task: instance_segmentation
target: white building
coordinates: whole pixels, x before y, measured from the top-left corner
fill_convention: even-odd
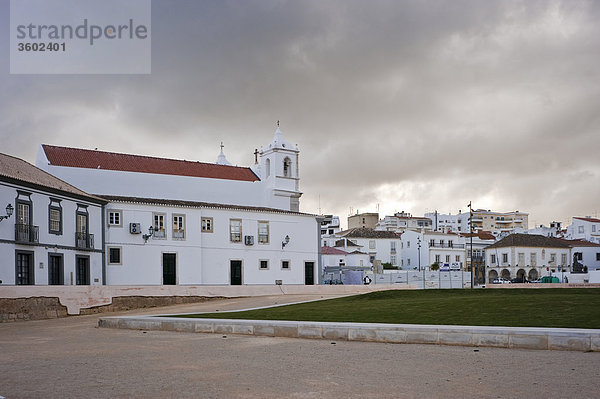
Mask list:
[[[318,273],[318,252],[315,248],[319,242],[315,216],[270,208],[248,207],[185,201],[105,196],[110,202],[107,208],[106,250],[108,259],[107,273],[109,285],[163,284],[224,285],[261,284],[315,284]]]
[[[377,223],[375,230],[397,232],[402,232],[408,229],[432,229],[432,221],[425,217],[413,217],[410,213],[402,212],[398,212],[391,216],[386,216]]]
[[[102,240],[102,223],[105,200],[86,193],[20,159],[0,153],[0,209],[3,213],[0,217],[0,280],[2,284],[17,285],[103,285],[104,279]]]
[[[472,222],[474,231],[489,231],[496,236],[506,235],[516,231],[523,231],[528,229],[528,214],[519,211],[503,212],[498,212],[482,209],[477,209],[472,211]],[[471,214],[467,212],[462,213],[460,209],[458,214],[440,214],[436,212],[425,214],[431,221],[433,226],[432,229],[437,231],[470,232],[469,219]]]
[[[588,217],[573,217],[571,225],[567,227],[566,232],[565,238],[574,240],[577,239],[583,239],[592,242],[596,243],[600,243],[600,219]]]
[[[578,271],[576,265],[578,264],[580,269],[591,271],[600,269],[600,244],[581,239],[577,240],[563,240],[562,240],[571,247],[571,256],[570,258],[573,271]]]
[[[393,266],[399,266],[400,252],[400,236],[394,232],[380,231],[362,227],[364,228],[355,228],[343,231],[338,234],[340,237],[344,238],[361,247],[361,251],[369,254],[369,262],[374,265],[377,260],[381,263],[389,263]]]
[[[534,280],[555,272],[570,271],[571,263],[571,246],[563,240],[545,236],[525,234],[511,234],[486,248],[485,254],[486,258],[486,269],[488,273],[488,282],[500,277],[507,279],[518,278],[524,278],[528,280]]]
[[[294,211],[299,211],[299,199],[302,194],[299,190],[298,148],[287,142],[278,126],[272,141],[263,149],[256,153],[256,164],[252,167],[230,166],[221,152],[217,163],[209,163],[142,156],[46,145],[41,145],[37,157],[36,164],[39,168],[88,192],[120,196],[208,202],[235,205],[266,207]]]
[[[554,221],[550,223],[550,226],[540,225],[531,229],[526,230],[520,229],[515,229],[514,233],[523,233],[537,235],[542,235],[548,237],[554,237],[559,238],[563,236],[563,231],[561,226],[561,222]]]
[[[337,235],[341,230],[340,224],[340,220],[338,216],[330,215],[320,215],[321,223],[320,232],[322,241],[321,246],[333,246],[337,239]]]
[[[428,269],[436,262],[441,270],[457,270],[464,269],[465,261],[465,251],[464,238],[454,233],[444,233],[432,231],[425,231],[407,230],[401,234],[402,246],[402,258],[401,265],[403,269],[411,270]]]
[[[255,152],[255,164],[252,168],[231,166],[221,150],[216,163],[205,163],[42,145],[38,154],[37,164],[51,173],[109,200],[106,224],[107,283],[115,284],[315,284],[321,274],[319,251],[320,247],[320,224],[315,216],[298,212],[301,193],[299,189],[298,148],[287,142],[278,126],[272,141],[265,148]]]

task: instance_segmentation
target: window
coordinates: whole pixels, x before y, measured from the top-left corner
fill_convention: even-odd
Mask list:
[[[450,255],[446,255],[445,257],[445,261],[446,263],[450,263],[450,259],[451,257]]]
[[[435,240],[433,239],[432,238],[429,242],[429,246],[431,247],[435,247]]]
[[[600,261],[600,253],[596,253],[596,261]]]
[[[213,231],[213,218],[211,217],[202,217],[201,220],[201,231],[203,232],[212,233]]]
[[[269,222],[267,221],[259,221],[258,224],[258,243],[261,244],[268,244],[269,242]]]
[[[530,253],[530,265],[531,267],[535,267],[537,264],[537,254],[535,253]]]
[[[242,221],[238,219],[230,219],[230,241],[233,242],[241,242],[242,230]]]
[[[505,253],[503,254],[502,255],[502,263],[504,264],[508,263],[508,255],[509,254]]]
[[[62,234],[62,208],[59,200],[54,199],[50,199],[49,210],[49,233],[58,235]]]
[[[285,270],[289,270],[290,268],[290,261],[288,260],[282,260],[281,263],[281,268]]]
[[[109,255],[109,265],[120,265],[122,264],[121,255],[121,247],[108,247]]]
[[[173,215],[173,229],[172,238],[175,239],[185,239],[185,215]]]
[[[455,262],[460,262],[460,255],[456,255],[455,258]]]
[[[328,234],[333,235],[334,233],[334,229],[329,229],[328,232]]]
[[[410,241],[407,241],[407,248],[410,248]]]
[[[440,256],[441,255],[437,254],[435,256],[435,263],[438,263],[439,265],[440,261]]]
[[[374,249],[376,248],[376,244],[375,240],[370,240],[369,243],[369,249]]]
[[[591,227],[591,231],[594,232],[596,232],[596,225],[593,224]]]
[[[578,233],[579,233],[583,234],[584,232],[584,226],[578,226]]]
[[[390,259],[390,263],[393,265],[396,265],[397,263],[396,257],[395,255],[391,255]]]
[[[449,248],[453,248],[453,241],[451,240],[448,241],[448,246]]]
[[[496,264],[496,256],[495,254],[491,254],[490,258],[491,262],[491,264]]]
[[[259,263],[259,269],[262,270],[267,270],[269,268],[268,264],[268,260],[260,260]]]
[[[566,266],[567,262],[567,254],[561,254],[561,266]]]
[[[291,177],[291,160],[287,157],[286,157],[283,162],[283,173],[284,177]]]
[[[443,249],[444,245],[444,240],[440,240],[439,243],[440,243],[440,247],[442,247]]]
[[[556,263],[556,254],[552,253],[551,255],[550,253],[550,259],[549,263],[554,264]]]
[[[120,210],[109,210],[107,215],[108,219],[108,226],[111,227],[122,227],[122,211]]]
[[[396,252],[396,243],[397,242],[393,241],[391,242],[390,243],[390,251],[392,252]]]
[[[321,235],[325,235],[327,232],[326,228],[325,230],[321,230]]]
[[[165,239],[166,237],[165,222],[165,216],[167,216],[163,213],[155,213],[153,214],[154,224],[154,232],[153,237],[156,239]]]
[[[265,163],[265,167],[266,177],[269,177],[270,175],[270,159],[267,158]]]

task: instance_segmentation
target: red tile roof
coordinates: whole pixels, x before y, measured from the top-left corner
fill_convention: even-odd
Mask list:
[[[596,223],[600,223],[600,219],[595,218],[583,217],[574,217],[574,219],[577,219],[589,222]]]
[[[341,250],[327,246],[323,246],[321,250],[321,254],[326,255],[344,255],[349,254],[345,251]]]
[[[560,241],[562,241],[568,244],[569,246],[574,247],[600,247],[600,244],[596,243],[595,243],[581,239],[568,240],[566,239],[560,239]]]
[[[75,148],[46,145],[42,145],[43,149],[50,164],[56,166],[72,167],[133,172],[209,178],[257,182],[259,179],[250,168],[189,161],[107,152]]]

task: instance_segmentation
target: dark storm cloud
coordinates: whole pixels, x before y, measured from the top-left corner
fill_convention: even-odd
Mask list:
[[[316,213],[319,195],[322,211],[345,215],[349,207],[372,212],[379,203],[382,214],[401,209],[421,213],[428,208],[455,212],[471,200],[486,209],[530,211],[540,223],[599,210],[600,159],[596,155],[598,148],[600,81],[599,71],[600,37],[598,2],[588,1],[438,1],[434,2],[388,1],[157,1],[153,3],[152,50],[152,76],[9,76],[0,80],[0,134],[7,139],[3,151],[33,160],[36,144],[45,142],[208,161],[215,159],[222,139],[230,162],[250,165],[254,148],[269,143],[277,118],[287,138],[301,147],[302,209]],[[4,2],[2,19],[7,22],[8,2]]]

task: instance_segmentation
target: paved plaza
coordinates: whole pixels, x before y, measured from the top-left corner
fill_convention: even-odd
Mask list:
[[[337,341],[146,331],[96,328],[99,314],[58,319],[0,324],[0,396],[9,398],[321,398],[597,398],[600,391],[600,353],[546,351]],[[218,300],[201,303],[125,312],[119,314],[149,314],[231,310],[320,298],[307,295]]]

